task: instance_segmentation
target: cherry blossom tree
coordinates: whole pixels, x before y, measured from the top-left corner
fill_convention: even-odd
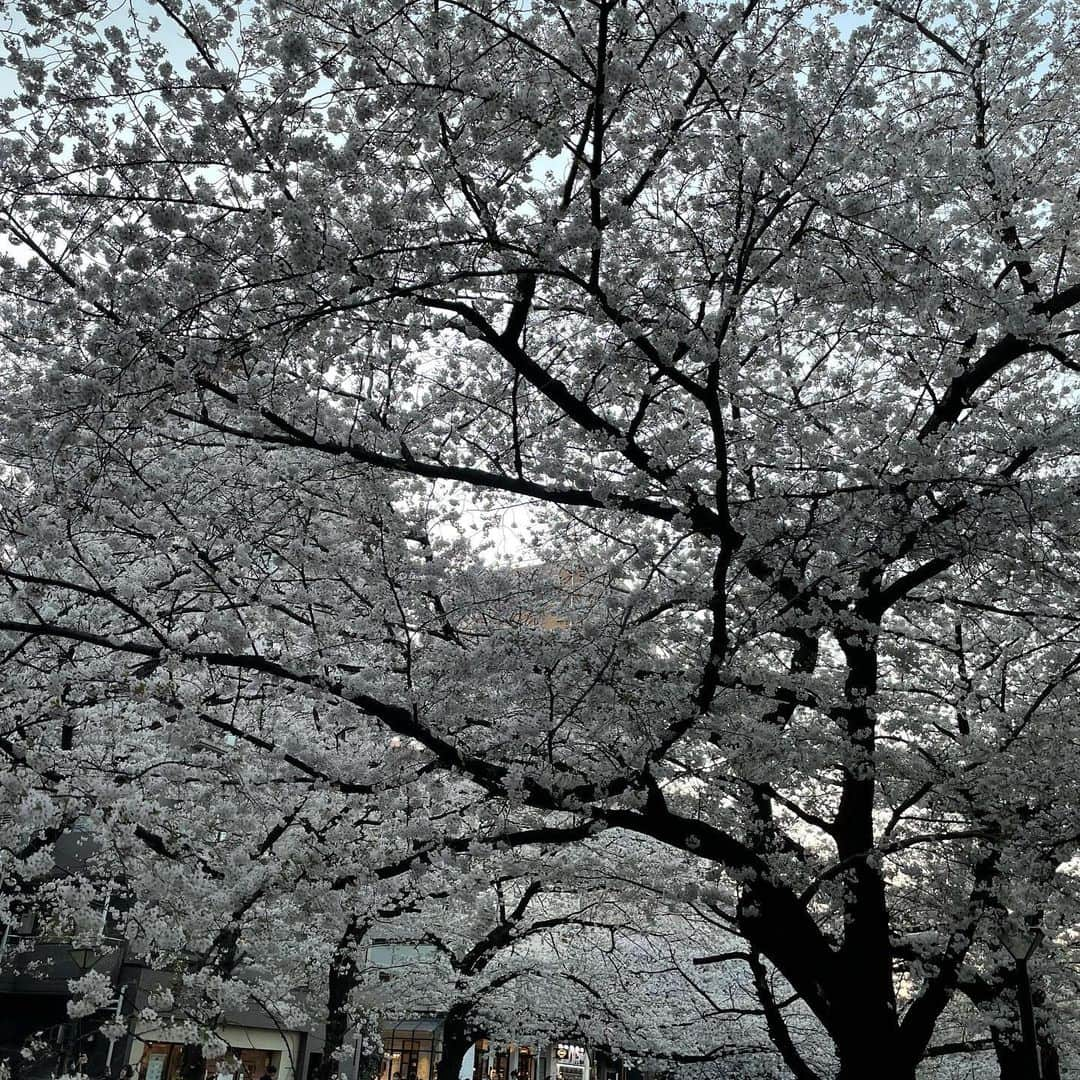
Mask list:
[[[732,945],[732,934],[677,898],[678,891],[652,890],[617,876],[628,857],[626,837],[606,833],[575,848],[531,853],[519,848],[512,860],[494,864],[474,857],[463,881],[459,871],[432,898],[438,906],[419,904],[372,927],[372,936],[400,942],[419,953],[409,962],[388,968],[370,964],[357,999],[369,1009],[390,1009],[395,1016],[437,1013],[441,1019],[441,1055],[436,1071],[445,1080],[456,1080],[470,1046],[483,1036],[495,1044],[548,1044],[573,1038],[657,1073],[694,1063],[710,1076],[734,1058],[743,1076],[775,1077],[781,1068],[750,984],[725,968],[695,969],[694,955],[705,943]],[[690,880],[696,868],[677,853],[637,840],[630,843],[668,874],[669,881]],[[744,972],[746,954],[734,953]]]
[[[1048,963],[1062,961],[1060,871],[1075,851],[1076,733],[1068,705],[1077,675],[1076,358],[1077,22],[1067,4],[878,3],[856,8],[791,0],[675,4],[666,0],[511,2],[160,4],[122,12],[49,0],[19,5],[5,42],[18,85],[3,107],[4,344],[4,644],[11,720],[0,749],[23,769],[34,810],[10,850],[46,849],[73,785],[106,814],[116,775],[170,745],[181,773],[202,741],[225,736],[265,759],[269,776],[347,801],[352,814],[420,799],[408,825],[411,845],[573,843],[607,830],[636,834],[695,859],[701,888],[747,944],[763,980],[779,976],[834,1044],[838,1077],[912,1078],[958,993],[1002,962],[1001,934],[1049,921]],[[485,546],[513,508],[518,561],[542,560],[537,571],[501,568]],[[775,1009],[769,1027],[796,1076],[819,1076]],[[78,742],[80,768],[56,776],[62,746]],[[389,780],[404,760],[417,782],[396,796]]]

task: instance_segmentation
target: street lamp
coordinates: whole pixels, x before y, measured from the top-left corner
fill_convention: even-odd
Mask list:
[[[1033,1067],[1032,1076],[1037,1080],[1043,1080],[1044,1076],[1039,1045],[1036,1035],[1034,1013],[1028,967],[1028,961],[1043,939],[1043,930],[1026,928],[1002,935],[1002,943],[1013,958],[1016,966],[1018,1004],[1020,1015],[1022,1036],[1025,1049],[1025,1055]]]

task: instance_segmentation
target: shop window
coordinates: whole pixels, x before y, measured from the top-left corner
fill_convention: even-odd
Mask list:
[[[385,942],[369,945],[367,952],[367,962],[372,967],[384,970],[401,969],[412,969],[429,966],[435,962],[438,952],[433,945],[403,942]]]
[[[206,1076],[208,1080],[242,1080],[242,1066],[239,1058],[236,1054],[230,1053],[207,1062]]]
[[[393,1029],[382,1032],[384,1052],[380,1080],[435,1080],[435,1036],[439,1022],[432,1020],[419,1020],[407,1025],[401,1025]]]
[[[479,1039],[475,1045],[474,1049],[473,1076],[472,1080],[487,1080],[489,1044],[487,1039]]]
[[[576,1044],[559,1043],[555,1049],[555,1066],[556,1080],[587,1080],[588,1055],[584,1047]]]
[[[258,1080],[267,1073],[268,1068],[280,1069],[280,1053],[262,1049],[245,1048],[235,1050],[221,1058],[207,1064],[207,1080]]]
[[[259,1049],[246,1048],[232,1050],[220,1057],[206,1061],[205,1080],[257,1080],[266,1074],[268,1067],[280,1068],[281,1052]],[[185,1045],[165,1042],[147,1043],[138,1069],[138,1080],[178,1080],[184,1070]]]
[[[491,1045],[487,1039],[482,1039],[477,1042],[474,1054],[473,1080],[533,1080],[533,1061],[531,1048],[526,1047],[516,1048],[512,1046],[502,1048]],[[512,1068],[516,1056],[516,1064]]]
[[[154,1042],[146,1045],[138,1070],[139,1080],[172,1080],[179,1068],[182,1047],[176,1044]]]
[[[534,1080],[535,1072],[535,1062],[532,1051],[530,1047],[520,1047],[518,1050],[517,1067],[517,1080]]]

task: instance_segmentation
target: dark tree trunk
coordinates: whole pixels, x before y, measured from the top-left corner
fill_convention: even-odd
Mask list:
[[[442,1032],[442,1051],[437,1067],[437,1080],[458,1080],[463,1060],[478,1036],[468,1019],[468,1013],[471,1009],[471,1003],[462,1003],[451,1007],[444,1020]]]
[[[179,1075],[182,1080],[205,1080],[206,1074],[206,1060],[201,1046],[197,1044],[187,1044],[182,1048]]]
[[[357,1060],[356,1075],[356,1080],[375,1080],[380,1074],[382,1062],[382,1052],[372,1045],[366,1046],[361,1042]]]
[[[335,1080],[341,1072],[344,1060],[351,1052],[351,1046],[346,1046],[351,1027],[350,1000],[360,978],[358,950],[367,928],[351,920],[336,947],[329,974],[324,1051],[313,1080]]]
[[[1029,1052],[1020,1036],[1019,1030],[1012,1032],[1002,1032],[995,1028],[992,1033],[995,1054],[997,1059],[1000,1080],[1036,1080]],[[1052,1041],[1044,1035],[1039,1038],[1039,1046],[1043,1080],[1061,1080],[1059,1055],[1056,1047]]]
[[[907,1056],[899,1052],[899,1039],[883,1046],[871,1033],[857,1033],[853,1031],[847,1038],[837,1044],[840,1067],[835,1080],[912,1080],[916,1080],[917,1071],[915,1066],[911,1065]]]
[[[916,1064],[902,1051],[894,986],[885,884],[879,865],[870,858],[874,849],[875,771],[875,718],[870,706],[877,692],[878,661],[874,636],[864,633],[838,637],[848,665],[844,704],[834,714],[846,730],[852,760],[844,769],[840,800],[833,825],[838,858],[849,867],[844,883],[844,929],[834,986],[833,1033],[841,1063],[839,1080],[914,1080]]]
[[[1011,1038],[1007,1033],[1001,1033],[994,1029],[993,1034],[994,1049],[998,1064],[1000,1080],[1033,1080],[1026,1050],[1018,1034]]]
[[[1043,1074],[1043,1080],[1061,1080],[1060,1060],[1056,1044],[1051,1040],[1041,1036],[1040,1045]]]
[[[1012,1021],[1011,1027],[1003,1028],[991,1026],[992,1041],[998,1064],[1000,1080],[1035,1080],[1036,1073],[1030,1050],[1025,1042],[1022,1024],[1019,1019],[1022,998],[1020,969],[1014,966],[1010,968],[998,968],[996,974],[1010,985],[1011,992],[1005,996],[1006,1013]],[[1036,1034],[1042,1071],[1042,1080],[1061,1080],[1059,1053],[1055,1043],[1045,1030],[1038,1030],[1036,1014]],[[1037,1010],[1045,1003],[1046,995],[1043,987],[1036,985],[1032,994],[1032,1003]],[[1000,1000],[1000,989],[996,994],[984,993],[981,1000],[991,1002]]]

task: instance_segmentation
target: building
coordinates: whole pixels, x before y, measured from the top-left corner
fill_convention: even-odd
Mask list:
[[[256,1006],[227,1014],[217,1032],[231,1049],[224,1059],[205,1061],[188,1045],[183,1030],[139,1020],[139,1014],[168,978],[129,955],[125,941],[108,941],[103,952],[71,948],[67,943],[29,940],[30,924],[7,929],[7,953],[0,962],[0,1059],[7,1058],[15,1078],[26,1080],[77,1072],[93,1077],[115,1078],[124,1064],[131,1065],[141,1080],[256,1080],[272,1065],[277,1071],[278,1080],[306,1080],[311,1055],[321,1050],[321,1031],[281,1030],[273,1018]],[[67,1014],[68,981],[93,970],[106,975],[115,993],[106,1006],[91,1016],[73,1019]],[[122,1022],[126,1033],[109,1039],[100,1033],[101,1026],[111,1018]],[[20,1052],[31,1044],[35,1052],[32,1060],[25,1060]]]
[[[322,1031],[281,1030],[273,1017],[253,1003],[247,1010],[227,1013],[218,1032],[233,1051],[227,1060],[205,1062],[189,1047],[182,1031],[139,1020],[139,1015],[163,985],[178,983],[177,977],[151,969],[138,956],[124,936],[123,904],[110,897],[101,913],[101,925],[95,948],[74,947],[28,912],[16,923],[0,924],[0,1061],[7,1060],[14,1080],[30,1080],[76,1072],[93,1077],[115,1078],[124,1064],[130,1064],[142,1080],[255,1080],[270,1066],[276,1067],[278,1080],[306,1080],[310,1057],[322,1049]],[[69,982],[92,971],[105,975],[113,991],[110,1001],[91,1016],[73,1018],[68,1014]],[[53,852],[56,878],[79,873],[96,849],[87,832],[77,825],[57,839]],[[99,1030],[108,1020],[120,1021],[125,1032],[108,1039]]]
[[[170,978],[130,957],[122,941],[97,954],[52,941],[28,942],[31,926],[8,927],[6,963],[0,962],[0,1059],[8,1059],[14,1080],[39,1080],[72,1072],[115,1080],[124,1064],[132,1066],[136,1080],[257,1080],[273,1066],[279,1080],[307,1080],[315,1074],[324,1048],[321,1024],[306,1030],[282,1030],[268,1013],[256,1006],[226,1015],[217,1032],[230,1049],[222,1057],[206,1060],[188,1043],[183,1028],[138,1020],[139,1013]],[[576,1043],[498,1045],[482,1038],[466,1054],[458,1080],[641,1080],[610,1056]],[[387,1022],[382,1029],[382,1057],[377,1080],[433,1080],[441,1053],[441,1018],[433,1015]],[[107,974],[116,994],[100,1012],[77,1020],[67,1016],[68,981],[92,970]],[[109,1039],[99,1032],[109,1018],[123,1021],[126,1034]],[[376,1080],[357,1076],[360,1051],[343,1069],[350,1080]],[[31,1042],[37,1047],[33,1061],[23,1061],[19,1051]]]
[[[602,1050],[575,1043],[560,1042],[525,1045],[512,1043],[501,1045],[482,1038],[475,1043],[463,1060],[459,1080],[598,1080],[642,1080],[640,1071],[626,1067],[614,1057]],[[440,1053],[441,1022],[436,1018],[420,1018],[415,1020],[402,1021],[383,1029],[383,1057],[378,1080],[434,1080]]]

